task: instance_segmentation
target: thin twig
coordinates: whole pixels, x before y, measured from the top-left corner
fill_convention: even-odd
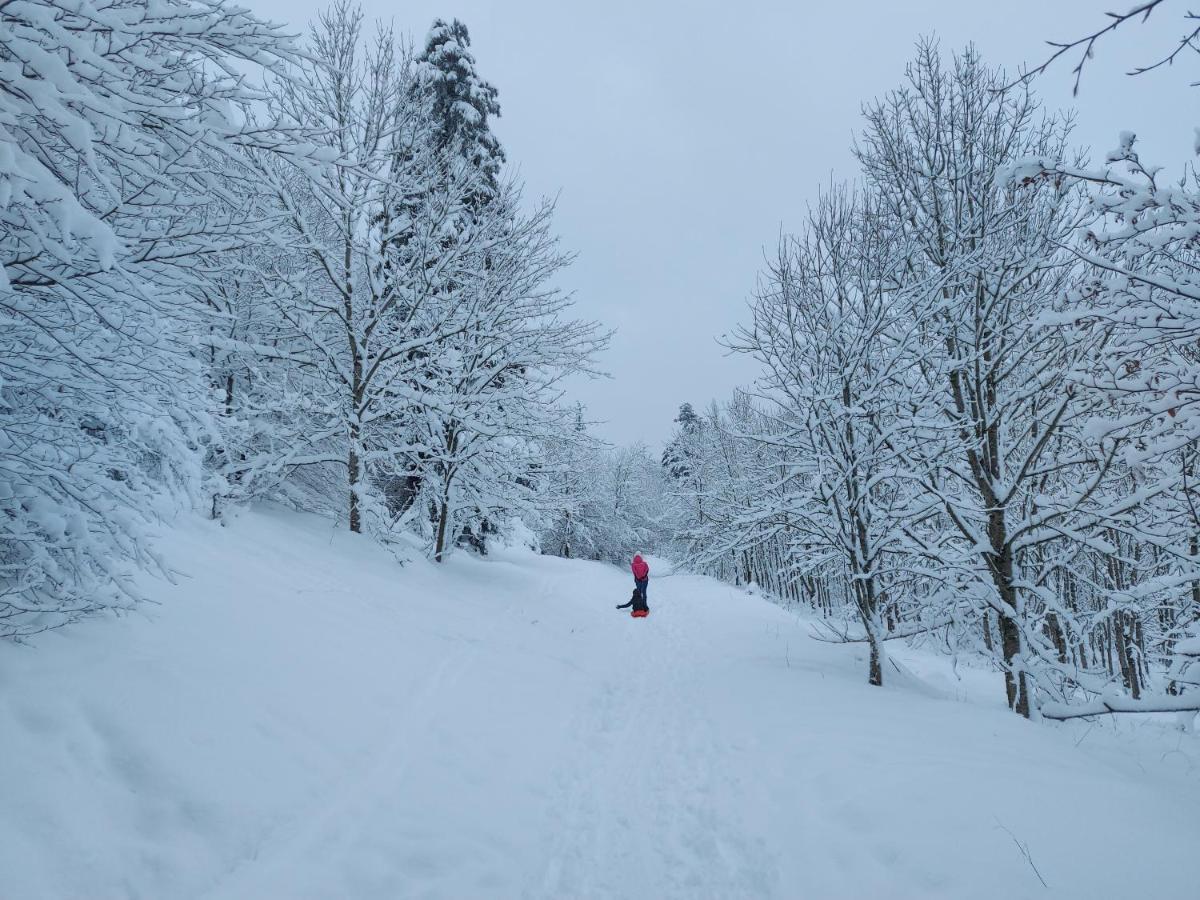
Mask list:
[[[1028,850],[1027,846],[1020,841],[1011,830],[1006,827],[998,818],[994,816],[997,825],[1009,835],[1016,845],[1040,881],[1044,888],[1048,889],[1049,887],[1033,860]]]

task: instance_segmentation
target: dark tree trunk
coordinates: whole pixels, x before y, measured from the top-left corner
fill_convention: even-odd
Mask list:
[[[1058,615],[1053,612],[1049,612],[1046,617],[1046,626],[1047,635],[1055,647],[1059,662],[1064,664],[1068,663],[1068,649],[1064,633]]]
[[[1141,698],[1141,683],[1132,618],[1129,613],[1119,612],[1116,616],[1115,629],[1115,640],[1117,657],[1123,681],[1132,698],[1136,700]]]
[[[361,518],[358,489],[360,478],[360,470],[361,466],[357,448],[358,428],[356,424],[351,426],[351,439],[347,462],[349,483],[349,529],[355,533],[361,533]]]
[[[869,631],[870,658],[869,661],[869,684],[875,686],[882,686],[883,683],[881,659],[882,655],[880,643],[872,631]]]
[[[435,543],[434,560],[439,563],[443,561],[447,544],[447,536],[450,507],[448,491],[441,499]]]
[[[998,615],[1001,649],[1004,663],[1006,692],[1009,708],[1027,718],[1031,715],[1026,672],[1018,669],[1022,649],[1021,635],[1018,619],[1018,600],[1014,583],[1014,568],[1011,549],[1008,545],[1002,509],[991,513],[989,527],[994,547],[999,547],[993,557],[992,568],[994,583],[1004,608]]]

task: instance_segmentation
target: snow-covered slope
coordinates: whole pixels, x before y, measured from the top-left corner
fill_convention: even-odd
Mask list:
[[[155,590],[162,603],[120,620],[96,621],[37,637],[33,647],[0,646],[0,896],[14,900],[45,898],[695,898],[1193,898],[1200,895],[1194,860],[1200,840],[1198,740],[1155,725],[1030,725],[985,702],[958,702],[911,680],[882,690],[869,688],[851,651],[811,642],[805,624],[774,606],[704,578],[653,574],[650,618],[641,622],[612,609],[630,593],[627,574],[603,565],[511,553],[487,561],[458,556],[441,570],[420,561],[401,569],[386,553],[315,518],[255,510],[225,528],[193,521],[170,532],[163,549],[184,576]]]

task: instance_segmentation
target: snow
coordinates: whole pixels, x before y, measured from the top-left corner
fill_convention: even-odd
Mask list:
[[[1194,636],[1178,641],[1175,646],[1175,651],[1177,654],[1191,656],[1200,656],[1200,636]]]
[[[652,561],[651,616],[642,622],[612,608],[629,594],[629,574],[614,567],[503,549],[485,561],[459,553],[440,568],[419,559],[401,567],[387,551],[314,517],[265,508],[242,513],[225,527],[194,519],[167,530],[160,548],[178,583],[143,582],[157,605],[39,635],[27,645],[0,644],[0,860],[4,897],[25,898],[652,898],[1188,898],[1198,894],[1192,858],[1200,837],[1197,737],[1151,722],[1031,724],[998,707],[996,676],[909,651],[896,652],[890,687],[870,688],[854,651],[812,641],[805,621],[748,593]]]

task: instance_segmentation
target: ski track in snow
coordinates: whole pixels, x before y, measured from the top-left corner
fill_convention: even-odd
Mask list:
[[[630,576],[612,567],[511,553],[399,569],[387,555],[307,517],[256,511],[226,530],[198,524],[184,528],[171,547],[188,575],[147,617],[85,624],[0,656],[0,752],[14,772],[0,783],[0,897],[4,900],[509,900],[859,900],[1021,900],[1125,900],[1153,892],[1156,900],[1191,900],[1199,894],[1185,863],[1200,841],[1197,738],[1150,725],[1033,725],[997,708],[999,682],[992,673],[971,671],[954,696],[979,691],[973,703],[945,699],[935,658],[905,658],[905,664],[933,672],[930,685],[899,676],[883,690],[868,687],[857,651],[814,643],[796,617],[726,585],[653,567],[647,620],[612,609],[628,597]]]
[[[651,896],[724,898],[772,896],[772,864],[763,844],[742,838],[738,822],[727,818],[730,806],[717,804],[724,778],[733,775],[702,699],[688,692],[690,637],[684,603],[675,597],[672,584],[660,584],[650,620],[630,624],[636,631],[615,668],[618,676],[604,683],[571,726],[581,747],[586,748],[588,764],[564,760],[558,775],[562,792],[554,846],[539,889],[525,893],[529,898]]]
[[[397,719],[398,725],[379,749],[373,762],[362,770],[349,772],[345,780],[327,791],[326,799],[297,814],[284,825],[263,835],[260,845],[252,856],[242,860],[222,879],[220,887],[205,896],[210,900],[247,897],[268,897],[277,883],[306,856],[343,843],[354,834],[355,824],[370,820],[367,809],[378,804],[380,794],[386,795],[388,786],[403,780],[408,768],[413,735],[427,720],[437,691],[452,686],[465,672],[469,664],[469,648],[463,648],[443,660],[429,676]]]

